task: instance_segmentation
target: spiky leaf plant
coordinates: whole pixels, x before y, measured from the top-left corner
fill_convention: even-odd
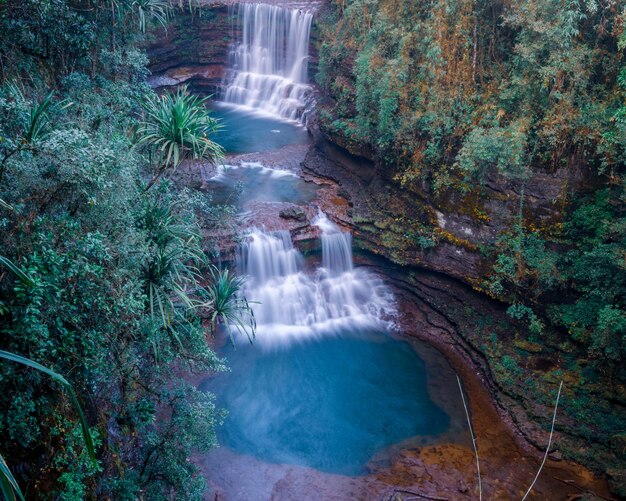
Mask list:
[[[228,269],[220,270],[212,266],[211,271],[211,282],[198,293],[205,300],[198,305],[207,310],[212,333],[216,332],[218,324],[222,323],[227,327],[227,331],[233,342],[232,331],[232,326],[241,334],[245,334],[251,343],[255,337],[256,325],[254,314],[249,302],[242,293],[246,277],[236,276],[230,273]]]
[[[178,212],[180,202],[164,196],[159,191],[146,198],[141,225],[149,236],[150,257],[144,264],[142,271],[142,278],[148,301],[149,311],[154,320],[180,344],[179,330],[184,330],[187,325],[187,313],[195,307],[193,295],[201,278],[199,267],[207,260],[200,246],[200,235],[195,232],[193,226],[186,224],[182,217]],[[157,346],[154,353],[158,352]]]
[[[174,93],[168,93],[161,96],[149,96],[145,98],[143,105],[145,112],[145,120],[141,123],[137,132],[139,144],[143,144],[156,154],[157,160],[156,172],[153,178],[148,184],[146,190],[150,188],[168,169],[173,170],[185,159],[204,159],[213,163],[219,162],[223,158],[224,150],[220,145],[209,139],[209,136],[219,130],[220,126],[219,122],[210,116],[206,105],[209,98],[202,98],[189,94],[187,86],[179,87]]]
[[[5,137],[0,145],[0,182],[2,182],[8,160],[23,151],[29,150],[33,150],[37,143],[44,139],[51,129],[50,124],[50,117],[55,114],[73,105],[69,100],[54,101],[54,91],[51,91],[39,102],[30,103],[28,113],[25,117],[19,131],[19,139],[16,141],[6,141]],[[13,100],[23,103],[29,103],[19,86],[14,83],[9,83],[7,87]],[[12,210],[10,205],[3,201],[2,206],[7,209]]]

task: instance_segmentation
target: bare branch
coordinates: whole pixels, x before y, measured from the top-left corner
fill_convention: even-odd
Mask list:
[[[563,384],[563,381],[561,381],[558,392],[555,405],[554,410],[551,428],[549,439],[543,459],[541,464],[538,470],[532,483],[526,492],[522,500],[523,501],[527,498],[534,486],[544,466],[548,456],[550,449],[552,441],[554,431],[555,423],[559,401],[562,388]]]
[[[473,446],[475,454],[477,470],[478,483],[479,495],[479,501],[482,501],[482,486],[480,470],[478,450],[477,449],[476,439],[472,427],[468,409],[464,396],[460,379],[457,375],[457,380],[462,399],[463,404],[465,411],[469,428]]]

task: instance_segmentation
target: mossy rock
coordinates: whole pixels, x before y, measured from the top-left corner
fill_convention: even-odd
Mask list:
[[[306,213],[303,209],[296,207],[292,207],[280,211],[279,214],[280,217],[286,219],[291,219],[300,222],[305,222],[307,219]]]
[[[608,469],[607,472],[609,486],[612,492],[617,495],[623,498],[626,498],[626,470],[622,469]]]
[[[519,349],[526,352],[531,353],[535,353],[535,354],[543,352],[543,346],[538,343],[534,343],[527,340],[516,339],[514,342],[514,346]]]

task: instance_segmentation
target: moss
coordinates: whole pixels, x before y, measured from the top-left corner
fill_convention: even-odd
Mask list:
[[[360,225],[369,225],[373,222],[371,217],[366,217],[359,214],[357,214],[353,216],[353,223]]]
[[[544,351],[544,346],[538,343],[534,343],[527,340],[521,339],[516,338],[513,343],[516,348],[525,352],[530,353],[540,353]]]
[[[463,248],[471,252],[478,252],[478,246],[473,243],[459,237],[441,228],[437,228],[433,231],[438,235],[440,239],[449,243],[455,246]]]

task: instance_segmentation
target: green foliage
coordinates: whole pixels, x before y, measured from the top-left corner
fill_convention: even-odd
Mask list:
[[[621,188],[598,190],[593,197],[581,200],[567,217],[560,244],[566,248],[550,246],[549,241],[537,232],[520,228],[512,235],[503,236],[498,242],[496,258],[488,288],[496,296],[507,296],[516,302],[508,311],[513,318],[528,320],[531,333],[538,334],[544,330],[545,323],[540,317],[547,317],[553,326],[566,329],[572,339],[583,344],[600,367],[624,378],[626,374],[623,369],[626,358],[626,306],[623,295],[626,285],[626,270],[623,263],[626,222],[622,204]]]
[[[16,495],[23,501],[25,500],[24,496],[18,484],[5,461],[3,457],[0,454],[0,489],[5,500],[8,501],[13,501],[16,499]]]
[[[415,206],[427,205],[447,213],[459,212],[485,226],[485,232],[471,240],[480,242],[488,268],[487,280],[479,286],[491,296],[507,302],[511,323],[490,341],[485,330],[476,342],[487,354],[496,378],[502,385],[526,385],[535,363],[521,364],[508,345],[512,325],[520,331],[515,340],[528,346],[529,337],[563,364],[571,363],[566,372],[549,376],[570,378],[564,405],[573,424],[563,426],[569,435],[592,439],[596,447],[582,458],[591,465],[605,467],[624,458],[607,454],[614,432],[623,428],[624,384],[626,377],[625,299],[626,281],[625,251],[626,75],[623,50],[626,46],[626,16],[621,3],[555,2],[549,0],[416,2],[411,0],[332,0],[327,13],[320,21],[318,82],[325,96],[320,101],[320,127],[332,140],[375,162],[407,200],[415,192]],[[561,191],[552,206],[540,200],[538,211],[524,207],[525,191],[543,197],[541,182],[561,180]],[[412,251],[428,248],[429,231],[410,232],[411,224],[401,223]],[[519,212],[505,221],[498,209],[509,212],[520,201]],[[582,457],[574,445],[568,452]],[[486,236],[497,226],[498,236]],[[422,218],[434,225],[434,216]]]
[[[500,295],[507,289],[513,289],[531,300],[540,296],[542,292],[555,286],[559,279],[557,264],[558,255],[552,251],[546,248],[546,242],[535,232],[527,232],[522,228],[518,228],[516,233],[504,235],[497,242],[498,253],[493,268],[494,276],[489,284],[490,290],[496,295]]]
[[[141,123],[138,133],[140,144],[144,144],[153,149],[158,156],[156,175],[147,187],[151,187],[167,168],[175,169],[182,161],[188,158],[195,159],[204,159],[215,163],[223,157],[223,148],[209,139],[208,135],[216,132],[219,128],[219,123],[209,115],[206,105],[207,98],[202,98],[189,94],[186,87],[180,87],[173,93],[160,96],[148,96],[143,103],[146,114],[145,121]]]
[[[223,415],[216,410],[213,397],[188,385],[182,384],[167,392],[165,398],[171,402],[172,416],[167,426],[154,429],[145,436],[147,453],[139,475],[146,486],[146,498],[158,500],[167,500],[174,496],[178,499],[189,500],[198,499],[198,495],[205,490],[204,478],[197,476],[198,468],[187,459],[193,451],[206,452],[217,445],[215,426],[221,422]],[[145,482],[152,477],[155,477],[155,481]]]
[[[59,476],[58,481],[61,487],[59,491],[59,499],[66,501],[79,501],[88,497],[90,478],[102,472],[102,470],[99,465],[90,459],[81,446],[82,435],[79,427],[73,426],[71,422],[65,421],[61,430],[55,429],[52,430],[52,436],[62,436],[65,443],[65,448],[66,454],[54,459],[52,464],[64,472]],[[93,441],[97,448],[101,449],[102,444],[97,435],[93,435]]]
[[[133,0],[130,4],[130,10],[136,14],[140,31],[146,33],[147,20],[151,18],[162,26],[166,28],[168,16],[170,15],[171,5],[166,0]]]
[[[528,176],[526,161],[526,134],[512,127],[506,128],[495,127],[488,129],[478,127],[472,130],[467,136],[457,158],[457,166],[471,178],[484,182],[489,172],[495,170],[510,177],[524,177]]]
[[[626,218],[620,201],[624,199],[621,189],[605,189],[597,192],[593,198],[585,200],[574,210],[564,228],[569,241],[577,244],[560,259],[567,285],[577,294],[572,300],[551,305],[549,312],[554,321],[566,328],[574,338],[589,345],[592,353],[602,361],[618,365],[622,377],[626,377],[622,369],[626,355],[626,341],[624,323],[626,306],[623,295],[626,284],[626,270],[623,263],[624,249],[626,245]]]
[[[32,278],[20,268],[8,259],[3,256],[0,256],[0,264],[6,268],[14,274],[24,285],[29,286],[35,285]]]
[[[137,148],[137,131],[148,128],[149,114],[140,122],[143,103],[164,104],[145,84],[147,58],[139,48],[143,30],[176,5],[159,2],[91,2],[89,9],[68,1],[6,1],[0,11],[0,26],[6,36],[0,38],[0,141],[0,352],[22,354],[31,366],[52,371],[44,373],[6,360],[0,367],[0,392],[13,398],[0,400],[0,450],[9,464],[26,466],[12,472],[19,486],[29,485],[29,496],[71,500],[98,497],[117,499],[199,499],[204,485],[189,457],[194,451],[215,445],[213,426],[222,418],[210,395],[202,394],[173,373],[219,371],[224,367],[209,346],[203,321],[214,309],[199,292],[212,284],[205,252],[213,243],[203,241],[196,212],[203,215],[204,230],[224,219],[207,203],[164,182],[145,194],[140,185],[152,168],[151,160],[164,144],[145,141]],[[169,161],[165,152],[157,169],[167,170],[187,157],[217,158],[222,149],[202,136],[217,125],[205,114],[204,101],[182,93],[168,97],[175,129]],[[0,486],[5,494],[14,489],[3,459]],[[63,374],[74,391],[60,391],[50,374]],[[89,457],[101,441],[97,467]],[[74,406],[80,399],[85,416]]]
[[[153,319],[159,319],[162,326],[180,342],[177,331],[179,326],[187,324],[186,313],[195,306],[190,294],[197,285],[201,277],[198,267],[205,259],[200,244],[199,234],[189,231],[189,227],[175,211],[178,205],[183,203],[183,199],[176,200],[170,193],[162,191],[146,197],[144,209],[139,221],[140,228],[148,234],[149,256],[142,268],[141,279],[144,290],[148,298],[150,313]]]
[[[60,375],[41,365],[27,358],[15,354],[0,350],[0,358],[24,365],[28,367],[33,368],[47,375],[62,385],[62,386],[71,396],[72,402],[79,417],[84,441],[88,451],[91,461],[95,467],[96,463],[94,446],[85,416],[72,387],[67,380]],[[25,500],[20,488],[5,462],[3,457],[0,454],[0,484],[4,497],[8,500],[15,499],[15,494],[17,494],[21,500]],[[27,288],[35,285],[34,281],[26,273],[3,256],[0,256],[0,263],[9,269]]]
[[[211,268],[211,284],[200,291],[200,297],[205,299],[200,303],[199,307],[206,309],[210,312],[209,316],[212,332],[216,333],[218,322],[225,324],[232,341],[232,327],[236,328],[239,333],[244,333],[252,344],[256,328],[256,325],[253,312],[243,293],[245,278],[231,275],[228,269],[220,270]]]
[[[619,19],[622,14],[616,4],[600,7],[593,2],[569,3],[565,7],[550,1],[494,2],[461,0],[447,3],[380,0],[339,0],[332,2],[334,9],[321,20],[319,82],[328,97],[321,107],[331,111],[329,118],[320,117],[323,128],[339,121],[355,124],[360,144],[369,145],[382,163],[393,169],[406,188],[429,181],[436,190],[464,187],[467,176],[471,186],[483,182],[490,171],[514,178],[527,178],[538,165],[548,168],[589,166],[594,171],[624,160],[624,130],[615,107],[615,84],[622,58],[615,47],[623,29]]]
[[[46,138],[49,131],[50,115],[58,113],[68,107],[71,103],[53,101],[53,92],[48,93],[40,102],[29,103],[19,88],[13,84],[8,85],[8,97],[10,101],[4,105],[8,108],[12,100],[18,108],[22,108],[22,113],[15,116],[19,133],[14,138],[6,137],[0,144],[0,149],[2,156],[0,163],[0,183],[4,175],[8,160],[14,155],[24,151],[28,151],[38,147],[42,141]]]
[[[529,329],[532,334],[537,335],[541,334],[544,329],[544,324],[531,308],[525,305],[517,303],[517,304],[512,305],[508,308],[507,313],[513,318],[521,320],[526,318],[529,323]]]
[[[62,376],[42,365],[27,358],[15,354],[0,350],[0,358],[24,365],[37,370],[45,374],[60,384],[69,394],[75,409],[79,417],[81,427],[84,441],[90,457],[95,464],[96,460],[94,447],[86,419],[77,397],[70,383]]]

